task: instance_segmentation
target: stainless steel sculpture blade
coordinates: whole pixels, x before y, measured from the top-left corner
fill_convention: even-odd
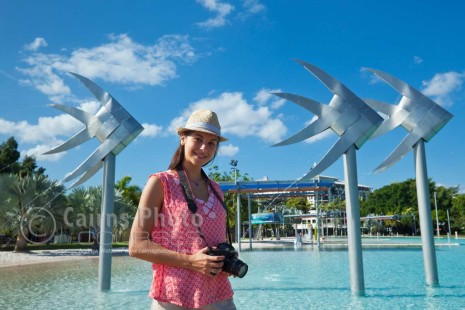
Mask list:
[[[101,122],[98,118],[91,114],[82,110],[69,106],[58,104],[51,104],[50,106],[60,110],[72,116],[83,123],[86,127],[70,139],[62,144],[43,154],[50,154],[57,153],[68,150],[72,148],[85,142],[95,136],[97,129],[101,126]]]
[[[87,171],[92,169],[100,163],[105,156],[109,153],[108,150],[114,149],[120,142],[113,140],[106,140],[83,162],[74,170],[65,176],[64,181],[65,183],[83,174]]]
[[[399,79],[382,71],[368,68],[365,69],[376,75],[387,83],[403,96],[398,105],[393,106],[389,104],[373,100],[367,99],[366,103],[374,109],[389,116],[371,137],[375,138],[395,128],[400,125],[406,129],[409,133],[407,137],[402,141],[383,163],[376,168],[374,172],[381,172],[394,164],[402,158],[421,139],[427,142],[452,118],[452,114],[411,86]]]
[[[353,142],[347,139],[342,138],[337,141],[325,155],[321,161],[305,175],[299,180],[303,182],[308,181],[320,174],[329,167],[341,157],[349,147],[353,145]]]
[[[56,153],[68,150],[83,143],[93,137],[97,138],[102,143],[89,157],[74,170],[65,177],[65,182],[81,176],[72,186],[80,185],[87,180],[99,170],[102,166],[102,162],[106,156],[110,153],[117,155],[133,140],[142,132],[143,128],[112,96],[90,80],[76,73],[70,73],[75,77],[79,79],[92,93],[98,100],[101,105],[101,107],[95,115],[76,108],[59,104],[50,105],[53,107],[67,113],[83,123],[86,127],[70,139],[62,144],[45,153],[46,154]]]
[[[314,113],[318,118],[301,131],[293,136],[273,146],[282,146],[302,141],[311,137],[329,128],[333,130],[340,138],[336,143],[317,165],[305,175],[303,179],[309,179],[324,171],[346,152],[351,145],[355,145],[356,148],[360,148],[376,130],[378,126],[382,123],[383,119],[361,99],[352,92],[343,84],[319,68],[313,65],[300,60],[295,60],[300,64],[318,78],[334,95],[329,104],[325,105],[304,97],[296,95],[284,93],[274,93],[280,97],[289,100]]]
[[[76,187],[83,184],[99,171],[103,166],[104,162],[102,161],[101,161],[98,163],[93,167],[89,169],[76,181],[69,187],[71,188]]]
[[[396,148],[375,170],[376,173],[379,173],[387,169],[401,159],[411,151],[413,146],[422,138],[410,132]]]
[[[285,93],[273,93],[277,96],[289,100],[299,105],[320,117],[319,119],[313,122],[298,133],[283,141],[272,146],[282,146],[291,144],[299,142],[316,135],[330,128],[331,124],[338,118],[340,117],[340,114],[335,110],[326,105],[322,104],[310,99],[297,95]]]

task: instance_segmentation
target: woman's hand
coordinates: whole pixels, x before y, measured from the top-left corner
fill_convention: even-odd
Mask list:
[[[223,256],[212,256],[208,255],[208,247],[205,247],[194,254],[190,256],[189,261],[190,259],[190,265],[192,270],[199,272],[211,278],[215,277],[218,273],[222,272],[223,261],[225,257]]]

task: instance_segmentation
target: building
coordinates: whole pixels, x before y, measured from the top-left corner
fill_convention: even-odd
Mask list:
[[[345,198],[345,182],[333,177],[319,175],[307,182],[298,182],[294,180],[284,181],[259,181],[237,182],[219,182],[221,188],[224,193],[238,193],[248,195],[252,199],[273,199],[277,197],[287,198],[290,197],[306,197],[314,210],[317,205],[317,201],[321,205],[330,203],[338,199],[344,202]],[[362,200],[366,200],[373,189],[367,185],[358,185],[359,195]]]

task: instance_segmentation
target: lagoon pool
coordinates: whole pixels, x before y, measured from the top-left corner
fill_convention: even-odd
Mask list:
[[[425,286],[425,280],[421,248],[363,248],[365,286],[366,290],[365,296],[356,296],[351,293],[347,250],[322,247],[320,251],[310,245],[297,248],[285,246],[275,249],[243,251],[240,258],[249,265],[249,273],[243,278],[231,279],[235,294],[235,303],[239,309],[425,309],[465,309],[465,243],[462,239],[459,245],[436,247],[440,287],[433,288]],[[97,291],[98,259],[94,259],[50,264],[0,269],[0,309],[56,309],[60,308],[73,309],[83,308],[104,309],[149,309],[151,301],[147,297],[151,279],[151,264],[128,257],[114,257],[112,272],[112,292],[102,293]]]

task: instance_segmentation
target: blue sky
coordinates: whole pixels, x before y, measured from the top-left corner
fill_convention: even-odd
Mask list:
[[[440,185],[465,187],[464,98],[465,56],[465,1],[369,1],[224,0],[62,1],[32,1],[2,0],[0,4],[0,142],[13,135],[18,140],[22,154],[34,155],[51,178],[60,180],[87,158],[98,145],[97,141],[89,141],[75,149],[55,155],[40,154],[73,136],[83,125],[47,105],[61,103],[95,112],[98,107],[92,95],[68,71],[76,72],[91,79],[111,94],[147,129],[116,158],[116,180],[129,174],[136,185],[143,186],[150,173],[165,170],[178,143],[175,127],[184,123],[190,112],[200,107],[213,109],[218,113],[224,134],[231,139],[223,144],[215,163],[223,171],[230,170],[230,159],[238,160],[238,168],[255,179],[290,180],[302,177],[315,162],[319,162],[338,138],[331,130],[307,141],[285,147],[269,147],[303,129],[314,115],[292,103],[271,95],[274,90],[298,94],[327,104],[333,95],[317,79],[293,60],[297,58],[316,65],[338,79],[361,98],[370,98],[397,104],[401,95],[361,68],[368,67],[385,71],[412,85],[446,108],[454,117],[426,146],[429,177]],[[372,172],[395,148],[407,133],[403,128],[398,128],[376,139],[366,142],[357,153],[359,183],[376,188],[415,177],[413,151],[380,175]],[[322,174],[343,179],[343,163],[340,159]],[[88,181],[88,185],[101,184],[100,173]]]

